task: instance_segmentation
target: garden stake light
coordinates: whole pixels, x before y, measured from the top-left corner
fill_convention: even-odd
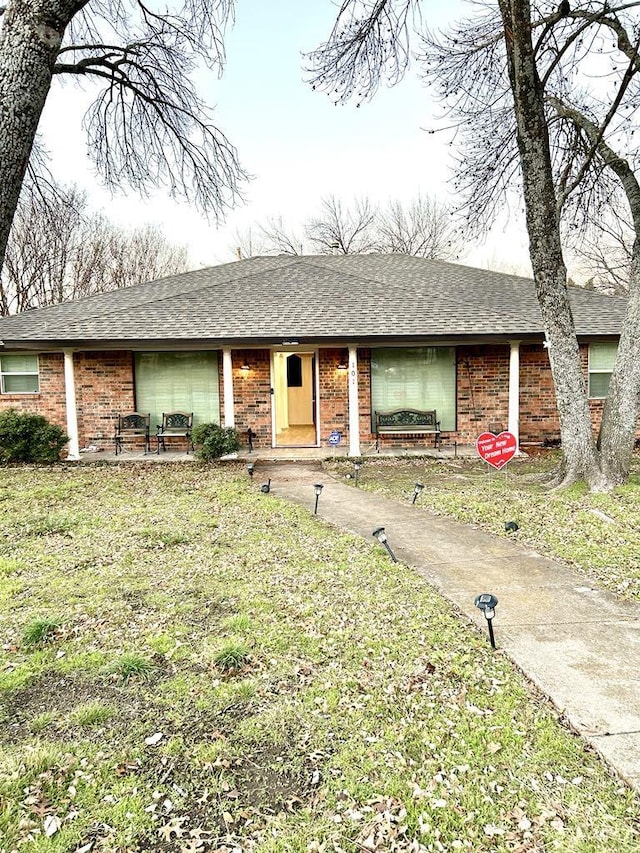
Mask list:
[[[385,531],[385,527],[380,527],[373,531],[372,536],[378,540],[378,542],[384,546],[389,554],[393,562],[396,563],[397,559],[390,546]]]
[[[253,462],[249,462],[246,467],[248,475],[252,478],[254,475],[254,471],[255,465]]]
[[[361,463],[359,462],[354,462],[354,470],[355,486],[358,487],[358,479],[359,471],[361,467]]]
[[[417,498],[423,489],[424,485],[420,483],[415,483],[412,504],[415,504]]]
[[[317,514],[319,497],[321,493],[323,488],[323,484],[318,483],[314,485],[315,501],[314,514]]]
[[[474,604],[481,610],[482,610],[487,621],[491,645],[494,650],[496,648],[492,623],[492,621],[495,615],[495,608],[498,603],[497,596],[487,593],[476,596]]]

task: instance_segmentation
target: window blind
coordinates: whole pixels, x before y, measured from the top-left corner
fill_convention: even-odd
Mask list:
[[[156,352],[136,354],[135,363],[136,407],[139,412],[150,412],[152,429],[161,422],[162,413],[177,410],[194,413],[194,424],[220,421],[218,366],[218,352],[184,352],[174,353]]]
[[[389,348],[372,350],[371,382],[372,404],[372,419],[375,411],[408,408],[427,410],[435,409],[443,431],[455,431],[456,415],[456,376],[454,347],[420,347],[416,348]]]

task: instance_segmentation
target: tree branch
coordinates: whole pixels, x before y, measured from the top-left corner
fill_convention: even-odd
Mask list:
[[[604,154],[605,150],[613,153],[604,142],[604,135],[617,111],[628,88],[635,74],[639,69],[634,60],[631,59],[622,79],[617,93],[612,102],[605,118],[597,128],[597,134],[587,130],[586,124],[579,122],[572,118],[575,124],[584,130],[591,144],[591,148],[587,153],[580,168],[572,180],[566,186],[562,194],[559,194],[557,202],[558,211],[561,210],[568,197],[582,181],[596,153],[600,154],[607,165],[611,166]],[[554,102],[562,104],[559,98],[548,96],[547,101],[556,108]],[[594,123],[589,123],[591,128],[597,127]],[[584,123],[588,121],[585,116],[582,116]]]
[[[311,65],[306,69],[310,74],[312,88],[330,92],[336,103],[345,102],[355,93],[361,101],[371,98],[384,78],[389,86],[394,84],[402,78],[409,63],[409,18],[411,14],[419,15],[420,0],[362,0],[361,4],[352,0],[343,0],[335,23],[328,40],[306,56]]]
[[[640,234],[640,185],[627,161],[616,153],[602,138],[602,129],[577,109],[565,104],[560,98],[551,96],[547,100],[557,113],[568,119],[583,130],[591,143],[592,149],[596,150],[604,162],[617,176],[628,200],[635,230]]]

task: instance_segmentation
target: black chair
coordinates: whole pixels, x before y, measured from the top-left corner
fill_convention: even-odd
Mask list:
[[[162,423],[157,426],[157,431],[156,435],[157,443],[157,454],[159,455],[161,449],[166,452],[166,440],[173,438],[185,438],[187,442],[187,453],[194,448],[191,436],[193,425],[193,413],[189,413],[178,411],[174,411],[162,414]]]
[[[123,441],[128,438],[138,439],[142,437],[144,441],[144,454],[150,452],[150,413],[145,414],[137,412],[126,414],[117,414],[116,428],[114,436],[115,450],[116,456],[123,451]]]

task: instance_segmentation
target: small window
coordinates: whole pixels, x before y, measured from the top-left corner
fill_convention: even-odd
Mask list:
[[[605,344],[591,344],[589,347],[589,398],[598,399],[606,398],[609,384],[614,365],[617,352],[617,343],[607,343]]]
[[[287,387],[302,387],[303,385],[302,360],[300,356],[296,355],[290,355],[287,359]]]
[[[30,394],[39,392],[39,378],[38,359],[37,355],[12,355],[2,354],[0,358],[0,394]]]

